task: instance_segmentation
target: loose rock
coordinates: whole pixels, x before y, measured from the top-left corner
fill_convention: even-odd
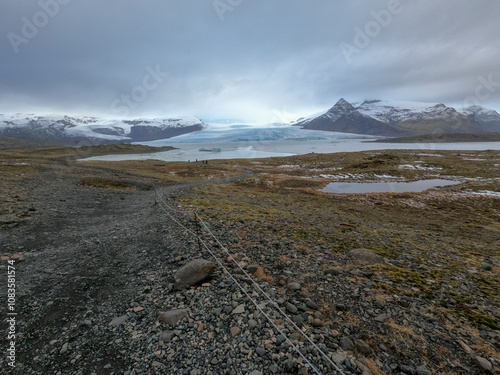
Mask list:
[[[234,326],[230,328],[230,333],[232,337],[235,337],[241,334],[241,328],[237,327],[238,326]]]
[[[492,364],[486,359],[482,357],[478,356],[476,356],[475,359],[476,362],[484,373],[487,375],[494,375],[495,373]]]
[[[239,305],[235,308],[234,309],[233,311],[232,309],[232,314],[241,314],[245,312],[245,304],[241,304]]]
[[[182,290],[188,288],[201,282],[209,278],[213,271],[215,270],[216,266],[214,263],[204,259],[196,259],[191,261],[179,269],[173,278],[175,279],[174,290]]]
[[[353,249],[348,252],[347,255],[348,258],[355,262],[365,264],[373,264],[382,263],[383,261],[382,257],[376,254],[373,250],[369,249],[359,248],[361,249]]]
[[[365,356],[369,356],[373,354],[373,351],[371,347],[363,341],[361,340],[357,340],[356,343],[356,348],[359,352]]]
[[[340,346],[345,350],[350,350],[354,349],[355,346],[353,341],[348,337],[345,336],[340,339]]]
[[[417,375],[431,375],[430,371],[423,365],[416,367],[416,369]]]
[[[109,324],[111,326],[117,326],[121,324],[127,320],[128,318],[128,316],[126,315],[122,315],[124,316],[117,317],[112,320]]]
[[[184,317],[188,317],[188,310],[186,309],[178,309],[174,310],[171,310],[166,312],[162,312],[159,317],[158,320],[161,322],[171,326],[175,326],[176,325],[178,321],[182,320]]]

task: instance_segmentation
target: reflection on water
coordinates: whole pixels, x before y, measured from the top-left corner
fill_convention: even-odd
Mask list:
[[[455,181],[440,179],[431,179],[427,180],[422,180],[410,182],[390,182],[368,183],[361,183],[356,182],[352,183],[346,182],[332,182],[319,191],[330,193],[376,193],[393,192],[397,193],[412,192],[420,192],[428,189],[455,185],[465,183],[462,181]]]

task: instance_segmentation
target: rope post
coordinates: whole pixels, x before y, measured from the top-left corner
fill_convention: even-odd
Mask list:
[[[198,244],[199,251],[201,254],[202,250],[202,246],[200,236],[200,225],[198,216],[195,210],[193,213],[195,221],[196,233],[197,240]]]
[[[204,221],[197,215],[196,211],[193,212],[196,225],[196,233],[184,225],[171,214],[167,210],[183,214],[187,218],[187,213],[169,206],[156,189],[159,206],[166,215],[173,221],[189,233],[197,236],[198,244],[200,251],[203,246],[210,254],[229,277],[255,306],[259,311],[267,320],[271,326],[285,338],[285,340],[317,375],[323,375],[319,368],[314,365],[287,336],[275,323],[273,319],[264,311],[262,306],[253,298],[242,284],[237,280],[214,252],[207,246],[206,242],[201,239],[200,235],[201,229],[205,229],[221,248],[231,259],[247,278],[264,297],[271,302],[271,306],[275,308],[279,314],[301,333],[304,338],[309,342],[338,373],[345,375],[342,369],[322,350],[316,345],[312,339],[297,326],[294,322],[261,287],[236,261],[230,254],[228,250],[212,232]]]

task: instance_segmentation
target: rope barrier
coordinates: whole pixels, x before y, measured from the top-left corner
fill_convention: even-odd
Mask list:
[[[227,274],[277,331],[284,337],[286,341],[304,360],[313,370],[316,374],[323,375],[305,356],[299,349],[274,322],[248,293],[245,288],[241,285],[222,262],[208,246],[204,240],[200,239],[199,235],[184,225],[166,210],[168,209],[172,212],[179,213],[187,217],[187,213],[169,206],[162,197],[157,188],[156,192],[158,205],[164,212],[168,216],[177,224],[192,235],[197,237],[199,241]],[[346,375],[312,340],[309,336],[307,336],[279,306],[261,287],[239,264],[209,228],[206,222],[194,211],[195,220],[199,221],[204,229],[213,237],[216,242],[231,260],[243,273],[246,277],[265,297],[278,312],[282,316],[334,367],[341,375]]]

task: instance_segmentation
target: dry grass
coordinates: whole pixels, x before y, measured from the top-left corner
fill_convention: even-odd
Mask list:
[[[408,338],[413,338],[421,340],[423,340],[422,336],[415,333],[411,327],[407,326],[402,326],[398,324],[393,320],[392,319],[387,322],[387,323],[393,330],[399,334]]]
[[[403,326],[398,324],[392,319],[387,322],[387,325],[391,328],[392,332],[386,338],[389,345],[393,350],[395,350],[405,357],[412,357],[416,350],[422,357],[426,358],[428,354],[427,344],[425,338],[421,335],[417,334],[409,325]]]
[[[385,303],[386,303],[389,296],[387,294],[377,293],[374,295],[374,299],[380,302]]]
[[[274,282],[274,278],[270,275],[267,275],[262,267],[259,266],[257,270],[253,275],[257,278],[263,281],[270,283]]]
[[[208,181],[235,176],[241,174],[241,172],[223,169],[209,164],[178,162],[165,162],[154,160],[130,160],[126,161],[82,161],[80,164],[94,167],[107,168],[135,174],[135,175],[154,178],[165,183],[185,183],[203,181]]]
[[[354,314],[350,312],[345,312],[341,317],[346,325],[351,327],[355,327],[359,326],[360,322],[359,318]]]
[[[59,146],[27,147],[16,147],[9,149],[1,149],[0,156],[8,155],[18,157],[41,158],[59,158],[64,157],[81,158],[100,155],[115,154],[127,154],[148,153],[161,151],[165,151],[173,149],[172,147],[163,147],[159,148],[141,145],[118,144],[114,145],[106,145],[84,146],[79,147]]]
[[[293,247],[294,249],[299,251],[302,255],[309,255],[313,253],[313,251],[308,245],[304,244],[294,244]]]
[[[364,358],[364,363],[367,368],[371,371],[373,375],[386,375],[386,374],[377,364],[373,359],[369,358]]]
[[[119,181],[110,180],[102,179],[88,178],[86,179],[82,179],[80,182],[81,185],[91,187],[110,189],[122,190],[131,191],[138,191],[137,187],[129,184],[125,182]]]
[[[471,345],[471,347],[475,352],[480,353],[482,357],[489,358],[495,358],[500,361],[500,353],[491,345],[487,343],[479,343],[481,344],[477,344]]]
[[[293,262],[297,260],[295,259],[294,259],[286,255],[280,255],[279,258],[280,261],[283,262]]]

